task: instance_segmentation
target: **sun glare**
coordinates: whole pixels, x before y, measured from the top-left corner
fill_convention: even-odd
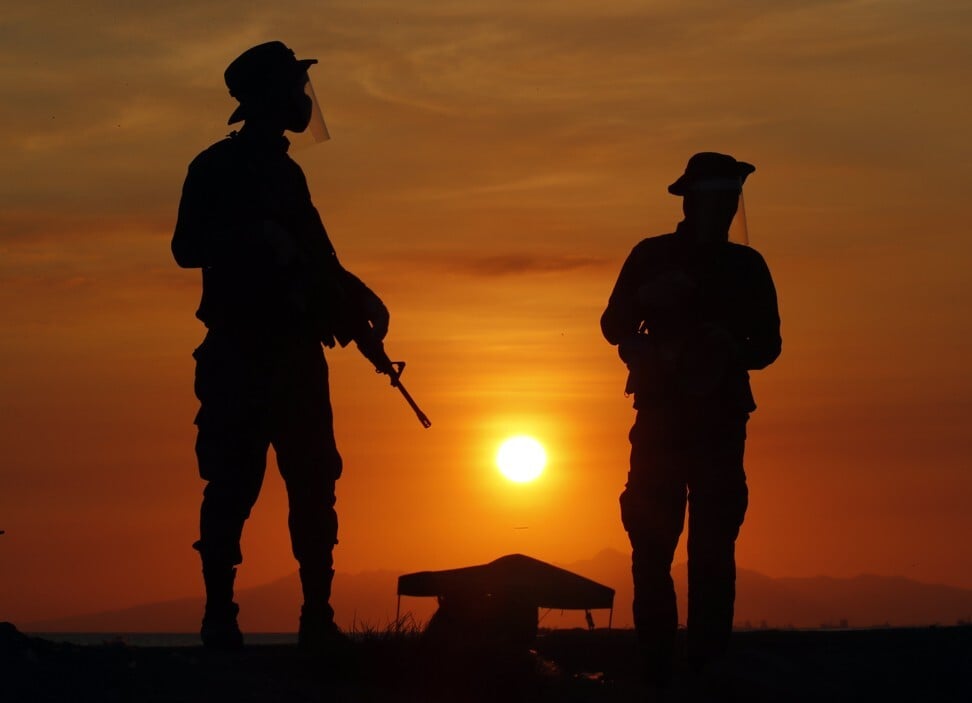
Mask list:
[[[526,436],[516,436],[505,440],[501,445],[496,456],[496,463],[501,473],[510,480],[519,483],[525,483],[536,479],[542,472],[546,463],[546,454],[544,448],[536,439]]]

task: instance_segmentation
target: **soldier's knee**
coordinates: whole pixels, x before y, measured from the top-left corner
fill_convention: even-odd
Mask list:
[[[683,528],[685,498],[683,490],[667,496],[655,491],[637,490],[629,487],[624,490],[619,498],[622,524],[633,540],[641,536],[649,536],[663,545],[670,545],[673,550]]]
[[[200,554],[204,567],[229,568],[241,564],[243,560],[242,552],[238,540],[228,539],[220,539],[213,535],[207,535],[203,538],[193,543],[192,548]]]
[[[281,474],[288,486],[317,493],[327,489],[328,484],[333,487],[334,482],[340,478],[343,470],[343,460],[335,445],[331,442],[316,442],[312,444],[306,443],[298,447],[293,446],[277,447],[277,461]]]
[[[738,531],[743,522],[748,506],[748,490],[744,476],[736,480],[726,480],[694,486],[689,496],[690,509],[692,514],[692,523],[697,525],[697,529],[721,533]]]
[[[222,517],[228,520],[236,520],[245,521],[250,515],[252,509],[258,498],[261,486],[259,482],[241,480],[236,482],[224,479],[209,481],[203,491],[204,501],[204,506],[212,515]]]

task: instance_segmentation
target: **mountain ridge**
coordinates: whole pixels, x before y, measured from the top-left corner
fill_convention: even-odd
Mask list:
[[[737,571],[736,627],[803,628],[949,625],[972,619],[972,589],[925,583],[904,577],[867,574],[844,578],[826,576],[806,577],[772,577],[741,567]],[[25,623],[21,629],[36,632],[192,632],[197,630],[204,602],[201,596],[186,597],[118,609]],[[379,569],[350,574],[336,573],[332,600],[339,625],[346,630],[386,629],[396,621],[398,571]],[[241,628],[249,632],[286,632],[295,630],[301,597],[297,572],[238,592]],[[557,565],[616,589],[612,624],[616,627],[632,627],[630,556],[612,549],[604,549],[590,558]],[[435,599],[404,598],[401,602],[401,616],[422,626],[435,609]],[[542,612],[542,627],[585,627],[583,612]],[[672,568],[683,622],[686,599],[687,565],[681,562]],[[597,626],[608,625],[608,614],[595,612]]]

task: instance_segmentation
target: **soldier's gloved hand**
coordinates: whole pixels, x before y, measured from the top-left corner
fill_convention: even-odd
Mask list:
[[[356,344],[360,352],[373,364],[377,371],[389,375],[394,383],[396,376],[395,369],[385,351],[381,340],[376,337],[365,339],[357,340]]]
[[[371,326],[374,337],[380,343],[386,336],[389,330],[390,318],[390,313],[379,297],[369,289],[366,288],[361,301],[362,307]]]
[[[293,237],[287,230],[276,222],[271,220],[263,220],[262,235],[270,253],[271,260],[276,266],[283,267],[288,265],[297,259],[299,253]]]

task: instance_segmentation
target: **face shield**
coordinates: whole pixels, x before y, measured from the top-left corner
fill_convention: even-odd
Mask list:
[[[304,84],[304,93],[310,101],[310,117],[306,128],[300,132],[293,132],[289,139],[295,149],[305,149],[330,139],[329,135],[318,100],[309,76]]]

